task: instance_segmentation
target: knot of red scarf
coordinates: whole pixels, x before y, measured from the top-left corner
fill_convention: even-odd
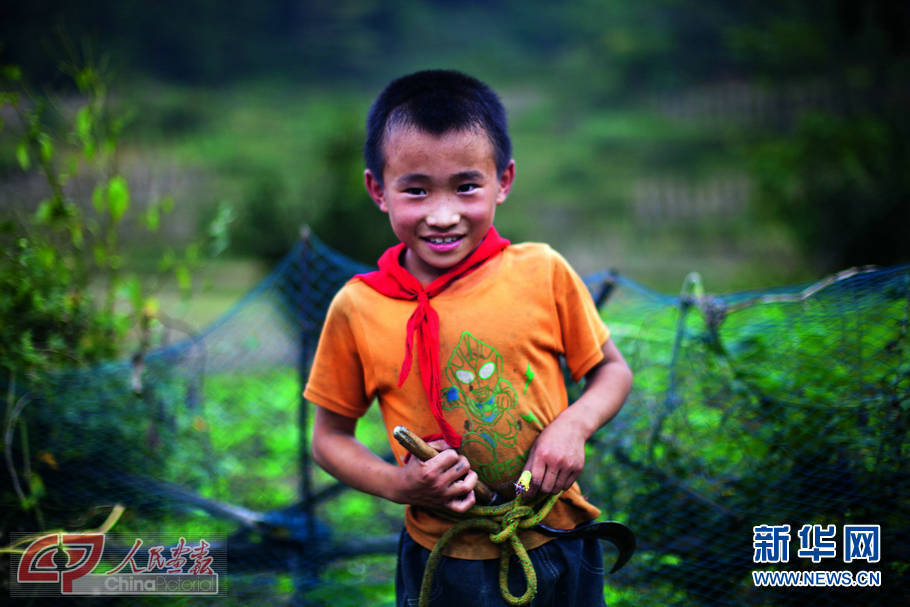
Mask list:
[[[405,245],[401,243],[386,250],[380,258],[377,271],[355,276],[380,293],[396,299],[417,300],[417,306],[408,321],[406,331],[406,348],[399,378],[399,387],[403,384],[409,373],[412,364],[415,335],[419,371],[431,412],[448,444],[456,449],[461,445],[461,435],[443,418],[441,398],[441,374],[439,352],[439,318],[431,303],[431,299],[446,289],[451,283],[475,270],[510,244],[509,240],[501,237],[492,225],[480,245],[462,261],[425,287],[402,265],[401,260]]]

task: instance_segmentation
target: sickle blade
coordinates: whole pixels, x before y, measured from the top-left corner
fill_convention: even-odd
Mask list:
[[[535,525],[533,529],[545,535],[556,537],[574,537],[586,539],[591,538],[608,541],[616,547],[619,553],[610,573],[615,573],[629,560],[634,553],[636,546],[636,539],[634,534],[627,526],[615,521],[603,521],[583,524],[573,529],[563,530],[557,529],[541,524]]]

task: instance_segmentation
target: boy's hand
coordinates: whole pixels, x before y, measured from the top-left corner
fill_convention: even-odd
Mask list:
[[[400,468],[402,475],[398,492],[401,503],[437,508],[447,508],[460,513],[465,512],[475,504],[474,487],[477,482],[477,473],[471,470],[467,459],[458,453],[442,440],[429,443],[441,453],[423,463],[416,457],[410,457],[405,465]]]
[[[357,419],[340,415],[322,407],[317,407],[315,412],[312,448],[315,461],[339,480],[354,488],[395,502],[449,509],[463,513],[476,503],[473,490],[477,482],[477,474],[471,470],[467,459],[454,451],[443,441],[434,441],[431,445],[442,452],[423,463],[414,456],[403,466],[383,461],[355,437]]]
[[[621,407],[631,388],[632,374],[624,359],[612,341],[608,339],[602,347],[604,359],[586,374],[585,391],[577,401],[559,414],[539,435],[532,446],[524,469],[532,472],[532,480],[529,492],[533,496],[538,490],[546,493],[553,493],[568,489],[580,475],[585,461],[585,443],[595,431],[614,417]]]
[[[524,469],[532,471],[532,479],[528,493],[531,497],[539,491],[550,494],[566,490],[576,481],[584,466],[585,458],[584,446],[587,436],[570,422],[558,417],[543,430],[532,446]]]

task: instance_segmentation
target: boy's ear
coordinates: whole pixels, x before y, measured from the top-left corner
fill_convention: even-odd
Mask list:
[[[365,169],[364,174],[364,181],[366,189],[368,193],[378,207],[384,212],[388,212],[388,208],[385,201],[384,189],[378,180],[369,169]]]
[[[502,204],[508,195],[514,182],[515,174],[515,164],[514,159],[511,159],[499,179],[499,192],[496,201],[497,204]]]

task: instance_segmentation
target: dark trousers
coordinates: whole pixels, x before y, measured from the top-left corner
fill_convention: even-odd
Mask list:
[[[558,538],[528,552],[538,578],[538,591],[530,607],[592,607],[605,606],[603,595],[604,575],[602,550],[597,540],[568,539]],[[485,560],[470,560],[442,557],[436,570],[430,600],[431,607],[509,607],[501,595],[499,584],[499,559]],[[417,544],[404,529],[400,537],[396,579],[397,607],[417,607],[424,568],[430,551]],[[521,596],[527,587],[519,561],[512,555],[508,584],[511,595]]]

